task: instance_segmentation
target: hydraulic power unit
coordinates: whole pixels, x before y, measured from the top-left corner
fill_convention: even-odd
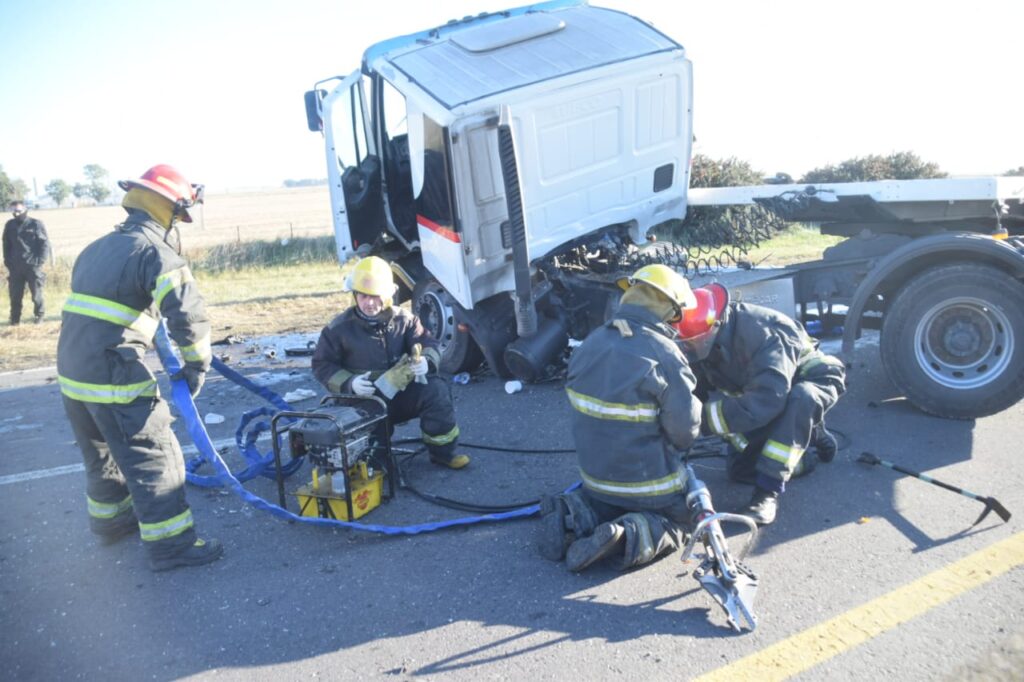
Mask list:
[[[386,405],[380,398],[349,395],[328,395],[315,410],[307,412],[281,411],[271,419],[272,433],[280,506],[287,509],[281,462],[282,434],[287,433],[291,458],[307,456],[312,466],[311,481],[292,492],[299,502],[299,515],[344,520],[358,519],[395,495],[397,472],[391,447]],[[291,420],[286,426],[278,427],[282,419]]]

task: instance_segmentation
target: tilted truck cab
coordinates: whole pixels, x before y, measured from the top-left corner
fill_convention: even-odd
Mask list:
[[[309,128],[324,133],[338,259],[373,253],[388,260],[413,308],[442,346],[442,371],[472,370],[483,358],[497,374],[532,381],[550,376],[562,363],[569,338],[582,339],[612,311],[620,293],[616,282],[642,265],[659,261],[680,269],[697,284],[712,279],[726,284],[737,297],[775,307],[805,322],[817,321],[846,328],[844,350],[849,353],[862,328],[880,328],[880,361],[897,387],[918,407],[943,417],[970,418],[991,414],[1016,403],[1024,393],[1024,178],[957,178],[688,190],[692,135],[691,66],[681,45],[641,19],[581,2],[555,1],[457,20],[434,29],[381,42],[366,50],[360,71],[319,84],[305,96]],[[687,206],[742,206],[756,203],[786,220],[816,224],[825,232],[846,237],[818,260],[774,270],[709,268],[703,256],[646,240],[652,227],[686,215]]]
[[[306,95],[310,128],[324,131],[338,256],[343,262],[353,255],[373,253],[390,260],[414,307],[441,342],[447,371],[463,370],[479,360],[478,348],[498,373],[537,379],[570,336],[584,336],[616,292],[611,276],[574,284],[565,261],[585,260],[603,250],[622,251],[643,243],[649,228],[685,213],[691,143],[691,69],[682,46],[645,22],[623,13],[576,2],[548,2],[505,12],[468,18],[428,31],[382,42],[366,50],[361,70]],[[589,277],[594,268],[574,268]]]

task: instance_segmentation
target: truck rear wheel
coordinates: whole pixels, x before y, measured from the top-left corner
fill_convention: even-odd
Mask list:
[[[903,287],[885,316],[881,334],[881,358],[888,375],[907,398],[925,412],[947,418],[968,419],[991,415],[1013,405],[1024,396],[1024,285],[999,269],[982,264],[962,263],[932,268],[914,277]]]
[[[439,341],[441,357],[441,372],[451,374],[475,370],[483,360],[483,356],[465,324],[459,319],[458,306],[441,285],[435,279],[425,279],[417,284],[413,293],[412,308],[430,334]]]

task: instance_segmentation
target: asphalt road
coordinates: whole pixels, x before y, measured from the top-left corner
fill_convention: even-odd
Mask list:
[[[189,488],[200,534],[222,540],[227,555],[213,566],[151,574],[137,538],[100,548],[88,531],[79,454],[61,410],[53,369],[0,375],[0,678],[26,680],[403,678],[472,679],[687,679],[719,675],[733,679],[854,679],[883,676],[908,680],[1019,674],[1024,587],[1024,476],[1020,462],[1024,405],[976,422],[939,420],[919,413],[898,397],[878,368],[876,345],[857,346],[848,392],[829,417],[846,445],[834,462],[795,482],[783,497],[779,520],[765,531],[747,563],[762,577],[754,608],[761,622],[755,632],[732,633],[721,612],[674,555],[628,574],[603,565],[578,576],[540,558],[533,549],[534,519],[487,523],[410,536],[389,536],[287,523],[252,508],[226,491]],[[532,385],[510,396],[499,379],[486,375],[452,387],[464,442],[516,449],[570,449],[569,408],[560,382]],[[469,469],[456,472],[436,468],[420,454],[404,463],[405,475],[419,490],[488,505],[528,501],[576,481],[573,454],[467,450],[474,457]],[[308,373],[308,359],[272,360],[234,345],[230,364],[282,394],[300,388],[317,389]],[[996,497],[1015,515],[1008,524],[993,516],[971,529],[983,505],[929,484],[854,461],[865,450],[973,491]],[[201,413],[222,413],[226,421],[209,427],[213,440],[231,439],[241,413],[262,402],[224,379],[212,376],[198,402]],[[410,525],[465,516],[402,492],[363,519],[374,524]],[[727,482],[719,459],[697,462],[719,510],[734,510],[748,499],[751,489]],[[246,488],[274,499],[274,483],[257,478]],[[417,436],[414,422],[399,428],[396,438]],[[310,477],[308,467],[287,483],[292,488]]]

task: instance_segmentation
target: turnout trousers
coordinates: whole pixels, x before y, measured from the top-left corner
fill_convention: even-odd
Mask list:
[[[422,440],[431,455],[442,460],[449,460],[456,446],[459,433],[448,385],[441,378],[430,376],[426,385],[413,382],[388,402],[388,415],[391,426],[419,417]]]
[[[170,556],[193,544],[196,538],[191,511],[185,497],[185,470],[182,452],[171,427],[171,416],[166,402],[159,398],[141,398],[125,405],[84,402],[61,396],[83,458],[87,479],[87,501],[91,530],[100,536],[110,534],[115,526],[125,522],[123,515],[134,513],[137,518],[141,536],[150,555],[157,558]]]
[[[843,379],[828,375],[809,380],[801,380],[794,384],[788,396],[783,411],[767,425],[746,434],[733,434],[727,437],[734,451],[730,456],[730,471],[736,477],[741,479],[759,474],[786,484],[797,469],[810,442],[813,428],[823,421],[825,413],[837,402],[844,389]]]

